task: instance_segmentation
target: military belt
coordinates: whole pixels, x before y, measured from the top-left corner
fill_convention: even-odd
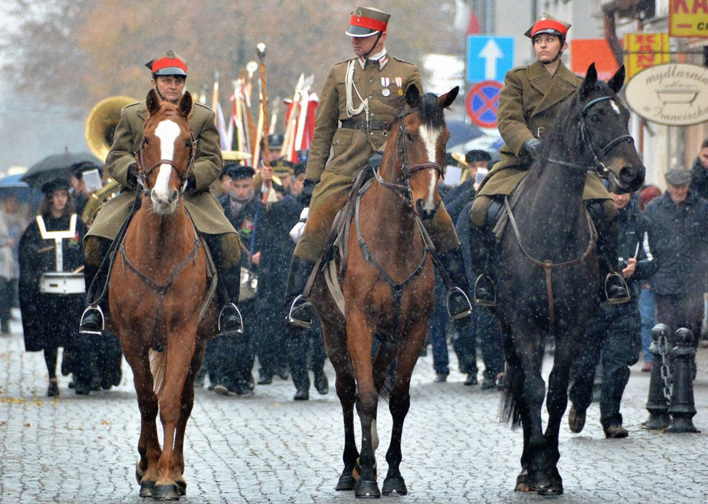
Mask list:
[[[359,121],[352,119],[346,119],[341,121],[341,128],[356,129],[360,129],[364,131],[376,131],[374,130],[389,131],[391,128],[391,123],[383,121],[377,120],[363,121]]]

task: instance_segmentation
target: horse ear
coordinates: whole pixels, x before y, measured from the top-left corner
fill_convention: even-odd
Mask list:
[[[190,116],[193,106],[193,100],[191,95],[187,90],[184,94],[180,100],[178,107],[181,114],[188,118]]]
[[[457,96],[459,92],[459,86],[456,86],[447,93],[439,97],[439,104],[440,108],[444,109],[449,107],[453,103]]]
[[[626,66],[622,65],[615,74],[608,82],[609,87],[617,94],[624,85],[625,75],[625,67]]]
[[[587,68],[586,76],[581,86],[581,96],[586,96],[595,85],[597,81],[597,73],[596,68],[594,62]]]
[[[420,98],[420,91],[415,84],[410,84],[407,88],[405,92],[405,100],[408,105],[412,108],[417,108]]]
[[[148,93],[146,97],[146,105],[150,115],[153,115],[160,107],[160,101],[157,94],[153,88]]]

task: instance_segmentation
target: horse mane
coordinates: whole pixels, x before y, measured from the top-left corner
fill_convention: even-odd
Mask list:
[[[419,115],[423,123],[435,128],[441,128],[444,126],[445,122],[443,109],[439,105],[438,97],[432,93],[426,93],[420,97],[418,108]]]
[[[584,102],[589,101],[581,97],[582,85],[577,88],[575,92],[566,99],[558,113],[555,121],[542,143],[540,154],[533,162],[529,170],[529,176],[540,173],[550,155],[551,147],[559,144],[563,146],[564,157],[567,159],[578,158],[581,152],[580,124],[578,118]],[[589,89],[588,96],[611,96],[616,99],[616,95],[605,81],[597,80],[595,84]]]

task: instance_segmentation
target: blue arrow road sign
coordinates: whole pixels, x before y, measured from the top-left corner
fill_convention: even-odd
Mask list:
[[[472,83],[487,81],[496,81],[503,82],[506,72],[513,67],[514,57],[514,37],[502,37],[469,35],[467,41],[467,64],[466,81]]]

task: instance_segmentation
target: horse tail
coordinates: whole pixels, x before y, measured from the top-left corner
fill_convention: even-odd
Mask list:
[[[524,382],[524,370],[519,366],[508,362],[505,371],[505,379],[501,413],[502,422],[511,423],[511,428],[515,429],[522,425],[523,390]]]
[[[151,349],[149,352],[150,368],[153,379],[153,389],[156,395],[160,398],[165,388],[166,384],[167,357],[167,353],[166,349],[161,352],[156,351]]]

